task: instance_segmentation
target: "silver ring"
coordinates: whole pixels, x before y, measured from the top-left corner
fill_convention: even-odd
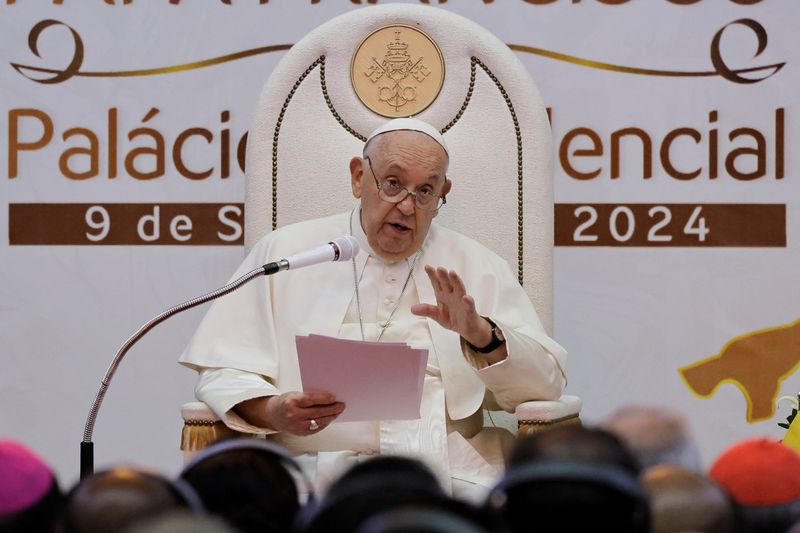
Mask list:
[[[309,425],[309,430],[311,431],[315,431],[319,429],[319,425],[315,419],[311,419]]]

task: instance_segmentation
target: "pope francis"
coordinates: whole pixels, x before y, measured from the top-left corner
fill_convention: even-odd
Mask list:
[[[259,266],[347,233],[359,240],[360,252],[351,262],[329,263],[258,280],[214,303],[179,361],[200,373],[196,393],[229,427],[241,432],[262,434],[290,449],[322,488],[349,466],[372,454],[403,454],[419,458],[434,469],[446,487],[456,495],[473,496],[494,483],[502,470],[502,451],[509,445],[510,432],[496,428],[483,428],[482,405],[491,399],[510,412],[522,401],[558,399],[565,384],[565,350],[546,334],[530,301],[505,261],[477,242],[433,223],[453,184],[447,176],[449,157],[444,137],[428,123],[408,118],[391,120],[369,135],[361,157],[353,157],[349,165],[353,195],[359,201],[350,212],[282,227],[261,238],[240,267],[235,278]],[[429,350],[420,419],[333,423],[347,406],[326,392],[302,392],[294,337],[311,333],[372,341],[400,342]]]

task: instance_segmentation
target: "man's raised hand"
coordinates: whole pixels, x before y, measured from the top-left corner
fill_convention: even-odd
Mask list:
[[[427,317],[433,319],[443,327],[457,333],[474,346],[486,346],[492,341],[491,325],[482,317],[477,312],[474,299],[467,292],[464,284],[459,275],[454,271],[449,271],[443,267],[435,268],[426,264],[425,270],[433,286],[437,304],[417,304],[412,306],[411,311],[415,315]]]

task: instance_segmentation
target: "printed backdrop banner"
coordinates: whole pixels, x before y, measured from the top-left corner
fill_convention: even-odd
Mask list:
[[[686,412],[707,464],[730,443],[753,434],[781,438],[792,405],[777,400],[800,390],[796,368],[800,359],[798,210],[800,194],[796,156],[800,45],[794,23],[800,16],[800,4],[787,0],[523,0],[454,2],[419,1],[467,16],[508,43],[534,77],[551,116],[555,161],[555,335],[570,353],[568,392],[583,397],[583,419],[591,424],[627,404],[663,405]],[[0,433],[28,442],[54,464],[64,484],[77,478],[79,446],[88,409],[116,350],[142,323],[167,308],[224,284],[242,257],[245,137],[260,88],[283,53],[313,28],[339,14],[379,2],[351,0],[210,0],[201,3],[177,0],[57,0],[37,2],[0,1],[0,262],[3,274],[0,289]],[[175,363],[205,309],[181,315],[156,329],[124,359],[101,410],[94,435],[97,468],[121,462],[151,465],[170,473],[179,470],[180,406],[193,398],[194,374]]]

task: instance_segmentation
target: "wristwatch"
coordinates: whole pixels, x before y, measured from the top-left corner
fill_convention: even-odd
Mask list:
[[[490,353],[502,345],[506,341],[499,327],[494,322],[484,316],[483,318],[488,321],[492,328],[491,330],[492,336],[491,340],[488,345],[481,348],[475,346],[470,343],[468,343],[473,350],[479,353]]]

